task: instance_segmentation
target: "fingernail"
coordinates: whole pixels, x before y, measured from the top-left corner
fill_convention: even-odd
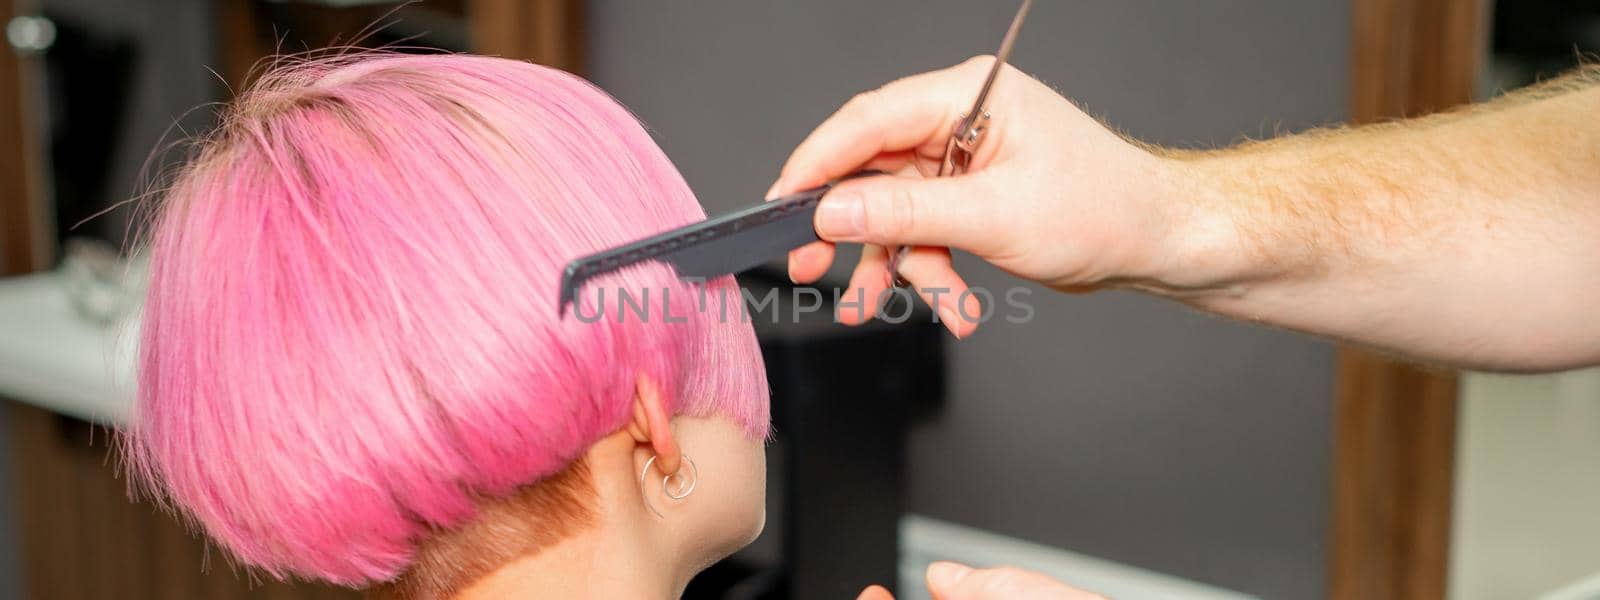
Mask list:
[[[779,190],[783,188],[784,184],[783,180],[780,179],[773,184],[765,194],[764,199],[770,200],[775,198]]]
[[[842,324],[854,326],[860,324],[866,320],[865,309],[858,307],[837,307],[835,313],[835,321]]]
[[[954,337],[961,339],[959,331],[960,321],[956,311],[948,306],[943,306],[938,309],[938,313],[941,321]]]
[[[799,284],[794,273],[794,269],[797,262],[803,254],[803,248],[789,252],[787,258],[788,258],[787,262],[788,276],[792,283]]]
[[[861,241],[864,235],[864,206],[860,193],[843,189],[824,199],[817,209],[815,220],[817,232],[820,236],[831,241],[841,241],[852,242]]]
[[[955,587],[972,569],[964,565],[941,561],[932,563],[928,568],[927,577],[930,587],[940,590],[949,590]]]

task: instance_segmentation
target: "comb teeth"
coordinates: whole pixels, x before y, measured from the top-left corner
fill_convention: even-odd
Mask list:
[[[574,303],[582,286],[591,279],[627,266],[651,260],[660,260],[669,264],[681,278],[707,279],[739,272],[764,263],[806,243],[817,240],[812,221],[816,207],[834,184],[827,184],[668,231],[573,260],[563,269],[558,300],[558,314],[564,318],[568,304]],[[884,174],[879,171],[863,171],[843,179]]]
[[[779,240],[795,235],[790,229],[801,230],[814,240],[815,234],[811,227],[811,215],[822,196],[832,186],[823,186],[753,206],[573,260],[564,269],[560,283],[558,313],[564,318],[568,305],[576,301],[578,292],[587,281],[624,267],[651,260],[664,259],[683,276],[708,277],[730,274],[737,271],[718,272],[723,261],[731,268],[739,268],[741,258],[759,264],[767,259],[761,228],[773,228],[771,237]],[[732,239],[728,247],[713,253],[703,247],[708,243],[735,237],[748,237],[747,243]],[[683,264],[673,259],[707,261],[717,264]]]

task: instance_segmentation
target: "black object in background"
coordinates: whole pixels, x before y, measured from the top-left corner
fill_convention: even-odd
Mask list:
[[[112,190],[110,186],[114,159],[133,98],[132,83],[140,54],[137,45],[127,37],[102,33],[70,19],[51,17],[57,28],[57,38],[45,55],[48,102],[48,130],[52,188],[55,201],[58,243],[73,235],[85,235],[85,231],[73,231],[74,226],[107,207]]]
[[[1521,0],[1513,2],[1495,2],[1492,29],[1492,51],[1500,70],[1513,70],[1514,79],[1504,82],[1507,87],[1516,87],[1557,76],[1578,64],[1583,55],[1590,63],[1600,59],[1600,3],[1592,0]]]

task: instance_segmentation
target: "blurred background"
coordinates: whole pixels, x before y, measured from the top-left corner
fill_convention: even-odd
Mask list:
[[[1166,302],[1119,292],[1070,297],[1038,291],[1031,298],[1038,317],[1028,326],[992,326],[958,344],[923,329],[872,327],[849,334],[887,362],[843,376],[823,357],[839,343],[816,326],[763,330],[781,436],[773,451],[774,518],[762,541],[706,575],[689,593],[700,598],[839,598],[897,578],[905,597],[920,597],[920,568],[932,559],[1022,564],[1119,598],[1600,598],[1600,372],[1522,378],[1419,370],[1301,336],[1209,318]],[[181,141],[206,130],[263,56],[339,45],[404,45],[410,52],[465,51],[527,59],[582,73],[632,108],[678,165],[711,213],[758,201],[792,147],[853,93],[994,49],[1016,3],[942,0],[629,2],[621,0],[424,0],[403,5],[353,0],[0,0],[8,47],[0,50],[0,482],[0,598],[233,598],[350,597],[321,587],[254,583],[150,506],[129,504],[106,435],[125,416],[133,383],[128,368],[140,269],[126,249],[138,222],[137,199],[186,156]],[[1087,1],[1037,3],[1012,60],[1121,131],[1148,142],[1205,149],[1327,125],[1424,114],[1552,77],[1600,47],[1600,4],[1579,1],[1369,0]],[[996,289],[1013,282],[969,257],[957,257],[972,283]],[[832,392],[831,376],[875,392],[855,399]],[[881,434],[876,445],[851,445],[861,432]],[[785,285],[757,273],[749,285]]]

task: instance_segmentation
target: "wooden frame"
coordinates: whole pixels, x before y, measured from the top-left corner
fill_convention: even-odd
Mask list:
[[[1446,592],[1453,486],[1458,382],[1454,373],[1426,370],[1346,347],[1339,352],[1335,400],[1332,526],[1329,560],[1329,597],[1337,599],[1442,599]],[[1353,0],[1352,9],[1351,118],[1357,124],[1425,114],[1470,102],[1484,45],[1488,5],[1481,0]]]
[[[469,0],[467,7],[475,53],[525,59],[579,74],[584,72],[587,40],[585,2],[581,0]]]
[[[23,598],[62,600],[201,598],[212,600],[358,600],[360,593],[324,585],[266,582],[234,569],[218,550],[169,515],[146,502],[130,503],[127,479],[117,477],[118,461],[105,428],[16,402],[8,402],[16,505],[20,526]]]
[[[471,40],[471,51],[480,54],[529,60],[583,75],[587,52],[586,3],[582,0],[462,0],[459,7],[464,9]],[[258,61],[274,52],[274,41],[268,37],[271,32],[263,28],[258,0],[218,0],[218,44],[224,78],[234,90],[244,90]],[[344,15],[339,21],[354,18],[352,29],[361,27],[385,14],[390,8],[377,7],[373,10]],[[331,31],[336,34],[350,36],[354,31]]]
[[[51,262],[52,244],[45,232],[51,230],[40,186],[43,180],[40,173],[38,139],[33,112],[30,81],[32,65],[8,46],[0,47],[0,275],[14,275],[42,269]],[[0,0],[0,27],[9,22],[14,16],[30,13],[32,6],[28,0]]]

